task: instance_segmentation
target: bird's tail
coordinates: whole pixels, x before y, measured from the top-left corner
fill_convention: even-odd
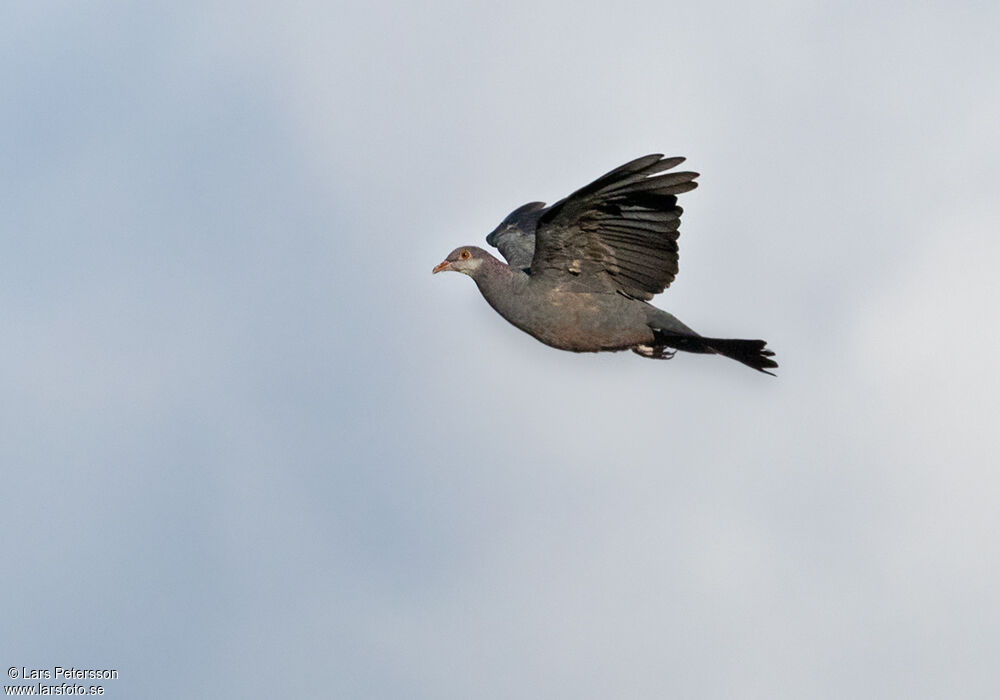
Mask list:
[[[662,359],[668,359],[673,354],[666,352],[666,348],[695,353],[714,353],[733,359],[761,372],[775,376],[767,369],[778,368],[777,362],[772,359],[774,353],[766,347],[766,340],[724,339],[704,337],[696,334],[678,333],[654,328],[654,344],[636,352],[644,356]]]
[[[774,352],[766,348],[766,340],[726,339],[703,338],[701,340],[710,348],[719,354],[735,360],[757,370],[775,376],[772,372],[767,371],[768,368],[778,368],[777,362],[772,359]]]

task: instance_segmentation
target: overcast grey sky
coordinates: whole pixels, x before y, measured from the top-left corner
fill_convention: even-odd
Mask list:
[[[117,667],[106,697],[561,698],[995,698],[1000,696],[1000,393],[997,266],[1000,261],[1000,6],[993,2],[796,3],[792,2],[233,3],[9,2],[0,13],[0,465],[3,477],[0,661],[11,667]],[[680,276],[656,303],[707,335],[767,338],[782,365],[776,380],[721,358],[684,356],[659,364],[626,353],[595,356],[555,352],[505,324],[464,277],[429,272],[453,247],[481,240],[517,204],[555,200],[626,160],[651,152],[687,156],[702,185],[684,198]]]

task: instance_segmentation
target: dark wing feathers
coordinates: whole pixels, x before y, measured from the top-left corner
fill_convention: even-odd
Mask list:
[[[665,158],[660,154],[652,154],[631,161],[613,170],[570,195],[564,202],[575,197],[584,197],[605,190],[623,187],[642,180],[656,173],[671,169],[684,161],[684,157]]]
[[[534,253],[536,224],[544,209],[545,204],[541,202],[531,202],[516,209],[507,216],[496,229],[487,236],[487,243],[497,248],[512,268],[527,269],[530,265]]]
[[[662,173],[679,165],[684,159],[650,155],[632,161],[615,169],[540,213],[537,223],[534,256],[531,263],[532,275],[570,275],[596,289],[614,289],[634,298],[649,299],[669,286],[678,272],[678,230],[683,209],[677,205],[677,195],[695,189],[697,173],[689,172]]]

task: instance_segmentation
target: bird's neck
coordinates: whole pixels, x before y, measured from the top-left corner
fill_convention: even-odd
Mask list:
[[[509,306],[518,289],[527,283],[529,277],[523,270],[515,270],[508,265],[489,255],[483,262],[472,276],[484,298],[501,315],[508,319]]]

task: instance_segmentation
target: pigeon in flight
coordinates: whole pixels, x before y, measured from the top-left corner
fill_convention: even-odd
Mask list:
[[[507,264],[477,246],[456,247],[432,272],[452,270],[472,277],[487,302],[507,321],[550,347],[577,352],[632,350],[645,358],[670,359],[678,351],[723,355],[765,373],[778,366],[764,340],[726,339],[701,336],[671,315],[647,302],[670,285],[678,271],[678,234],[682,211],[676,196],[696,188],[698,173],[670,171],[685,160],[681,157],[666,158],[657,153],[629,161],[549,207],[536,201],[515,209],[485,240],[505,257]]]

